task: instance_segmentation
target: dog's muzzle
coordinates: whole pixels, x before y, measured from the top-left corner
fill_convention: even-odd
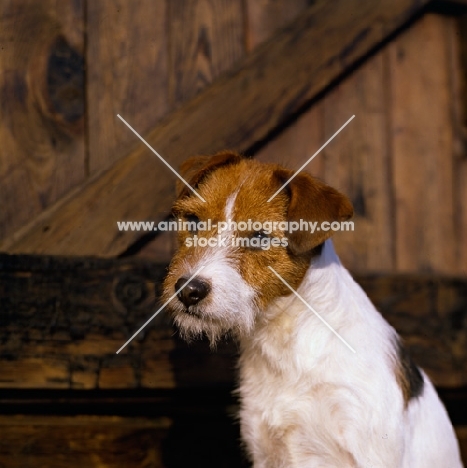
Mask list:
[[[207,282],[197,278],[192,279],[187,285],[188,278],[183,278],[178,279],[175,285],[175,290],[177,291],[183,287],[183,288],[177,295],[178,299],[184,304],[187,309],[191,306],[199,303],[203,299],[207,296],[210,291],[210,286]]]

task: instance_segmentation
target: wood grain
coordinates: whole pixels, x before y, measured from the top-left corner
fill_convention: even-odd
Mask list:
[[[138,468],[162,468],[164,465],[161,459],[161,443],[170,428],[170,420],[166,418],[127,418],[115,416],[72,416],[64,417],[42,416],[0,416],[0,432],[2,436],[0,444],[0,458],[3,467],[20,468],[32,466],[46,466],[50,468],[77,467],[96,467],[115,468],[124,466]]]
[[[454,222],[453,159],[453,128],[451,105],[448,30],[452,19],[428,14],[389,47],[390,69],[391,76],[392,168],[394,184],[396,227],[395,234],[396,250],[395,266],[400,271],[422,271],[448,272],[456,270]]]
[[[449,58],[449,72],[451,88],[451,110],[453,126],[454,146],[454,176],[455,212],[456,248],[456,254],[458,273],[467,276],[467,157],[467,68],[467,15],[456,21],[452,21],[448,24]]]
[[[232,342],[221,343],[214,354],[203,340],[188,345],[180,340],[172,327],[168,316],[162,311],[120,355],[115,354],[120,347],[155,311],[165,266],[137,258],[115,260],[80,257],[16,256],[0,255],[0,302],[3,306],[0,321],[0,388],[73,389],[81,390],[102,389],[185,389],[234,384],[238,347]],[[463,279],[433,276],[401,275],[358,275],[357,279],[385,317],[405,338],[415,359],[441,387],[458,387],[467,384],[467,298],[467,282]]]
[[[223,72],[229,69],[242,58],[245,52],[242,3],[238,1],[224,0],[173,0],[168,2],[169,36],[171,64],[170,73],[170,103],[172,107],[176,106],[194,96]]]
[[[132,392],[131,396],[123,396],[116,393],[100,392],[96,395],[72,395],[68,392],[56,392],[45,395],[36,393],[28,396],[18,392],[14,398],[9,400],[2,397],[1,406],[8,414],[0,416],[0,462],[4,467],[91,468],[154,468],[201,465],[206,468],[248,468],[241,454],[239,427],[232,413],[239,411],[230,389],[218,388],[199,391],[191,391],[181,395],[174,392],[164,396],[154,396],[154,391],[145,394]],[[58,407],[66,415],[56,415]],[[88,413],[84,415],[76,415],[72,412]],[[11,413],[12,408],[21,415]]]
[[[79,0],[74,2],[20,0],[13,2],[2,2],[0,6],[0,142],[0,240],[6,239],[75,186],[84,181],[85,174],[84,113],[83,2]]]
[[[199,399],[197,403],[188,397],[182,403],[184,411],[166,399],[164,406],[154,398],[134,397],[132,404],[126,405],[114,398],[120,405],[121,413],[134,411],[142,406],[137,401],[143,401],[148,408],[158,408],[149,414],[136,416],[94,415],[66,416],[25,414],[0,416],[0,458],[6,467],[19,468],[41,466],[53,468],[95,468],[119,468],[123,466],[134,468],[154,468],[172,466],[191,466],[194,459],[207,468],[238,468],[251,466],[241,456],[238,427],[233,416],[227,416],[226,412],[238,411],[237,405],[232,405],[227,397],[223,401],[218,397],[228,392],[218,389],[210,394],[211,400]],[[467,426],[458,424],[455,428],[464,461],[467,455]],[[101,399],[99,412],[113,406]],[[42,401],[36,400],[36,406]],[[66,400],[62,395],[61,402]]]
[[[322,101],[313,106],[310,110],[305,113],[295,122],[284,130],[275,138],[256,154],[255,158],[263,162],[280,164],[293,170],[300,168],[325,142],[324,131],[324,107]],[[324,160],[321,152],[306,166],[305,170],[315,176],[322,179],[324,175]]]
[[[255,158],[263,162],[276,163],[292,169],[297,169],[324,143],[323,105],[316,103],[311,109],[302,115],[299,119],[288,126],[256,154]],[[264,0],[260,2],[253,0],[246,0],[246,48],[250,51],[273,36],[279,30],[289,24],[305,11],[309,3],[305,0]],[[305,170],[317,177],[322,177],[324,167],[322,158],[316,157]]]
[[[157,309],[161,281],[165,273],[165,266],[140,259],[100,260],[91,258],[31,257],[15,257],[0,255],[0,302],[3,308],[0,323],[1,347],[0,388],[70,388],[83,389],[102,388],[170,388],[196,385],[197,376],[193,374],[193,367],[186,367],[188,348],[175,336],[166,314],[162,313],[119,355],[114,354]],[[237,351],[230,346],[221,346],[218,355],[212,355],[205,342],[192,348],[201,367],[207,368],[203,384],[232,381],[232,357]],[[217,365],[219,371],[211,372]]]
[[[339,85],[324,99],[324,126],[327,139],[354,114],[356,118],[325,148],[321,157],[324,163],[324,181],[349,196],[354,206],[354,231],[346,232],[336,232],[334,238],[337,250],[344,264],[355,271],[391,271],[394,266],[393,256],[394,252],[391,189],[390,150],[387,133],[389,116],[387,106],[386,92],[387,82],[385,78],[387,74],[384,61],[386,51],[382,51],[371,59]]]
[[[310,2],[306,0],[246,0],[245,4],[246,12],[246,44],[248,52],[253,50],[256,46],[270,38],[275,32],[297,18],[306,8]]]
[[[325,0],[319,0],[307,9],[296,22],[249,55],[238,68],[219,80],[192,100],[158,124],[147,136],[148,142],[176,167],[188,156],[196,153],[207,154],[226,148],[244,151],[267,136],[271,130],[282,124],[307,102],[321,92],[330,83],[417,13],[429,0],[385,0],[378,2],[370,0],[338,0],[331,4]],[[138,145],[130,154],[118,161],[107,171],[93,178],[77,191],[46,212],[11,239],[0,244],[0,249],[16,252],[55,253],[113,255],[122,251],[137,237],[137,233],[119,233],[115,226],[116,221],[130,218],[139,220],[159,218],[167,213],[170,203],[173,180],[167,171],[144,146]]]
[[[148,258],[156,262],[165,263],[169,263],[175,252],[177,244],[177,233],[174,231],[168,231],[161,233],[153,240],[145,244],[136,254],[138,256],[144,258]]]
[[[129,150],[134,142],[134,135],[125,129],[116,117],[118,113],[128,120],[140,132],[145,133],[157,123],[169,110],[168,87],[168,41],[166,1],[139,0],[137,6],[131,2],[121,0],[117,1],[100,0],[87,2],[87,90],[89,153],[89,168],[91,173],[106,168]]]

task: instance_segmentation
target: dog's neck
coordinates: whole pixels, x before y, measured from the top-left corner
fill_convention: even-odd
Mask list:
[[[319,360],[326,350],[337,349],[349,354],[349,350],[327,328],[317,315],[320,316],[338,330],[347,325],[363,311],[374,310],[367,296],[355,282],[348,271],[342,266],[330,240],[324,244],[321,254],[313,258],[303,280],[297,290],[298,297],[294,294],[278,299],[265,310],[261,312],[252,334],[241,340],[242,352],[246,355],[251,353],[273,363],[290,363],[287,357],[288,349],[293,357],[302,355],[310,358],[310,349],[314,359]],[[297,352],[297,347],[302,342],[307,349],[307,353]]]
[[[354,284],[354,282],[347,270],[343,267],[335,251],[331,240],[327,240],[323,245],[320,253],[312,258],[308,269],[302,281],[296,291],[300,298],[294,294],[277,299],[263,314],[265,321],[259,320],[260,324],[267,326],[267,321],[275,316],[285,314],[291,314],[300,315],[307,311],[312,314],[312,311],[299,299],[301,298],[317,312],[328,315],[335,307],[339,307],[339,304],[345,294],[344,289]]]
[[[342,265],[334,249],[332,240],[328,240],[324,243],[319,255],[315,256],[311,259],[310,265],[297,291],[302,298],[314,308],[322,306],[327,308],[334,303],[341,298],[343,286],[347,283],[353,283],[353,280],[348,272]]]

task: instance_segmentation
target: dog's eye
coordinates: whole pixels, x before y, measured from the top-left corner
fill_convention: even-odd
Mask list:
[[[267,238],[269,237],[267,233],[263,231],[256,231],[251,234],[250,238],[261,239]]]
[[[262,230],[256,231],[250,234],[249,245],[250,250],[269,250],[270,246],[270,239],[268,234]]]
[[[198,230],[198,224],[200,220],[197,215],[192,214],[188,214],[184,216],[184,229],[192,233],[196,233]]]

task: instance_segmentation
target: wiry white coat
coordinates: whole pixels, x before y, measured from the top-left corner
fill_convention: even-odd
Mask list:
[[[255,468],[351,468],[462,468],[456,440],[448,416],[428,378],[424,374],[424,388],[421,396],[411,400],[405,409],[403,397],[395,377],[397,355],[395,331],[381,316],[364,292],[340,263],[328,239],[321,255],[311,265],[297,292],[356,350],[355,354],[342,342],[294,295],[279,299],[267,310],[262,312],[252,333],[243,339],[240,363],[241,424],[242,436],[253,459]]]

